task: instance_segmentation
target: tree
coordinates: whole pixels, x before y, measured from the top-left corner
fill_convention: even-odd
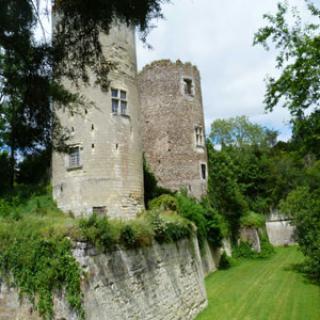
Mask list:
[[[248,210],[248,205],[240,190],[236,175],[236,169],[232,159],[225,150],[219,151],[215,151],[209,140],[207,144],[208,156],[208,165],[209,169],[208,180],[208,199],[211,207],[216,209],[219,212],[225,216],[230,226],[232,234],[235,238],[238,232],[240,218],[243,213]]]
[[[308,258],[305,262],[305,270],[312,278],[318,282],[320,282],[320,199],[320,189],[313,189],[313,190],[306,186],[300,187],[291,192],[285,200],[281,204],[281,210],[289,215],[293,218],[293,222],[297,230],[297,237],[299,245],[303,253]]]
[[[295,146],[296,150],[298,151],[300,155],[304,157],[308,155],[314,155],[318,159],[320,159],[320,110],[317,110],[309,115],[305,116],[301,116],[297,118],[292,121],[293,124],[292,129],[292,142]]]
[[[143,0],[139,1],[129,0],[104,0],[94,1],[57,0],[53,2],[54,10],[59,18],[57,22],[58,36],[54,37],[53,43],[49,44],[35,37],[36,26],[41,23],[39,7],[41,0],[2,0],[0,4],[0,147],[9,148],[11,185],[13,187],[15,178],[17,157],[39,152],[44,149],[55,147],[60,151],[65,149],[67,135],[52,112],[51,103],[62,106],[81,105],[85,102],[76,94],[70,94],[60,83],[60,78],[65,77],[71,80],[76,84],[80,81],[88,81],[87,71],[89,66],[96,73],[97,81],[102,86],[105,82],[110,66],[106,58],[102,56],[99,36],[100,32],[108,32],[114,17],[129,24],[139,25],[142,32],[146,32],[152,18],[161,16],[161,0]],[[47,5],[51,4],[50,0]]]
[[[267,145],[274,144],[277,136],[277,132],[273,130],[265,128],[257,124],[251,123],[246,116],[239,116],[234,118],[226,119],[218,119],[213,122],[211,126],[211,130],[210,135],[211,140],[214,144],[224,146],[234,146],[242,148],[242,147],[250,145],[262,146]]]
[[[278,53],[276,60],[276,67],[280,70],[280,74],[277,78],[269,77],[267,81],[267,88],[265,96],[265,105],[267,110],[271,111],[278,105],[288,108],[294,117],[303,115],[308,108],[312,107],[319,108],[320,88],[320,70],[319,66],[320,56],[320,41],[319,26],[320,10],[310,1],[306,1],[307,7],[312,18],[310,23],[303,24],[302,20],[299,16],[297,10],[293,10],[293,16],[289,17],[289,8],[287,4],[278,3],[278,12],[275,15],[265,14],[264,17],[268,24],[257,32],[254,37],[254,45],[262,45],[269,50],[269,42],[273,43]],[[290,23],[293,19],[294,23]]]

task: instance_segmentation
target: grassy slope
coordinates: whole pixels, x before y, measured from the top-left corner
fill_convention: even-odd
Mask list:
[[[206,279],[206,284],[208,295],[209,303],[208,307],[196,320],[311,320],[320,320],[320,287],[314,285],[310,283],[300,274],[292,270],[292,264],[298,263],[302,261],[303,257],[295,246],[290,248],[279,248],[276,255],[270,259],[266,260],[258,260],[244,261],[239,265],[226,271],[220,271],[210,276]]]

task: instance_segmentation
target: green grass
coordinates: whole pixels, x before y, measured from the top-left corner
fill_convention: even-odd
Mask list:
[[[309,282],[304,276],[293,269],[294,264],[301,263],[304,259],[297,247],[278,248],[275,255],[269,259],[243,261],[238,265],[226,271],[219,271],[209,276],[206,280],[206,284],[209,303],[208,308],[197,317],[197,320],[320,320],[320,287]]]

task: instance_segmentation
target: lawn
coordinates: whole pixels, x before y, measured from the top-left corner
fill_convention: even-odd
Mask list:
[[[219,271],[206,278],[206,285],[209,303],[208,308],[195,319],[198,320],[320,320],[320,287],[312,284],[299,273],[293,270],[292,265],[300,262],[304,259],[297,247],[278,248],[276,253],[272,258],[264,260],[249,260],[241,262],[240,264],[226,271]]]

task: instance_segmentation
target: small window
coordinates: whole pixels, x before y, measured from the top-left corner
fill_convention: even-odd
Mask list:
[[[92,209],[92,213],[99,216],[103,216],[107,214],[106,213],[107,211],[105,206],[100,206],[102,207],[93,207]]]
[[[204,144],[204,139],[203,128],[199,126],[197,127],[195,127],[195,133],[196,145],[199,146],[203,146]]]
[[[114,89],[110,89],[112,90],[112,112],[116,114],[126,115],[127,113],[127,104],[128,106],[127,97],[127,92],[123,90]]]
[[[206,180],[207,171],[206,164],[201,164],[201,176],[203,180]]]
[[[75,168],[80,167],[80,150],[79,146],[75,147],[71,147],[69,150],[69,168]]]
[[[193,96],[193,83],[191,79],[189,79],[185,78],[184,80],[183,78],[184,84],[184,93],[189,96]]]

